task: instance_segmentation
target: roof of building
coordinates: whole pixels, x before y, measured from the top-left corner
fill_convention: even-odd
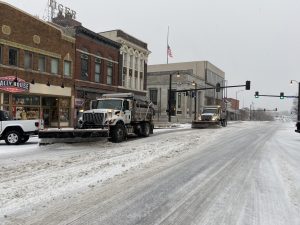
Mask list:
[[[100,32],[100,34],[103,33],[113,32],[115,31],[117,33],[117,37],[120,37],[124,39],[141,47],[145,49],[149,49],[147,47],[147,43],[144,42],[128,34],[120,29],[114,29],[116,30],[111,30],[102,32]]]

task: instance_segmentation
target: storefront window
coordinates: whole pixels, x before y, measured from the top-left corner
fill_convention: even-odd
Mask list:
[[[69,126],[70,112],[70,99],[66,98],[61,98],[60,101],[59,105],[60,111],[59,120],[60,118],[60,126]]]
[[[40,118],[40,107],[39,109],[40,103],[40,97],[38,96],[15,95],[14,95],[12,95],[12,113],[14,118],[17,119],[23,120],[36,119]],[[7,98],[8,100],[8,94],[6,98],[4,95],[4,99]]]
[[[24,120],[39,119],[40,115],[39,111],[40,111],[38,107],[20,107],[18,106],[13,108],[13,114],[15,118],[16,119],[20,120]]]
[[[5,104],[9,104],[9,94],[4,94],[3,101],[2,103]]]
[[[39,106],[40,104],[40,97],[38,96],[33,96],[17,95],[13,95],[12,98],[12,104],[15,105],[34,105]]]
[[[42,100],[42,106],[57,107],[58,105],[58,98],[48,97],[43,97]]]

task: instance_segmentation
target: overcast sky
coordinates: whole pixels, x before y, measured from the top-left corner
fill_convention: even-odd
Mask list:
[[[289,83],[291,79],[300,81],[300,0],[164,0],[111,0],[107,1],[95,0],[57,0],[57,2],[69,7],[77,12],[77,19],[86,27],[96,32],[105,31],[115,29],[120,29],[147,43],[150,51],[149,64],[161,64],[166,63],[166,49],[167,27],[170,27],[169,43],[174,57],[169,59],[169,63],[207,60],[223,70],[230,85],[244,84],[246,80],[251,80],[251,90],[238,92],[238,98],[241,102],[241,106],[248,107],[253,102],[255,107],[271,109],[276,107],[280,110],[290,110],[292,103],[292,99],[266,98],[267,97],[254,98],[254,92],[258,90],[260,94],[277,94],[283,92],[287,95],[298,95],[297,83],[293,87]],[[47,0],[4,0],[7,2],[29,13],[43,18],[47,18]],[[228,92],[230,97],[235,98],[237,91],[244,88],[233,88]]]

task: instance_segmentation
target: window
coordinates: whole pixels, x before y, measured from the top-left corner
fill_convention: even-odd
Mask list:
[[[127,53],[124,53],[123,56],[123,66],[126,67],[127,67],[127,61],[128,63],[127,56],[128,56]]]
[[[149,92],[150,97],[150,101],[151,100],[153,104],[157,105],[157,97],[158,93],[157,89],[150,89],[150,94]]]
[[[13,48],[9,48],[9,65],[14,66],[18,66],[18,56],[19,52],[18,54],[18,49]]]
[[[138,87],[138,83],[139,85],[138,80],[138,71],[135,71],[134,74],[134,87],[137,91]]]
[[[130,68],[134,67],[133,66],[133,55],[130,55]]]
[[[0,64],[4,63],[1,61],[3,61],[2,52],[2,46],[0,44]]]
[[[88,80],[88,65],[89,59],[88,55],[84,54],[81,54],[81,78],[84,80]]]
[[[143,74],[141,71],[140,76],[140,90],[143,90],[144,88]]]
[[[55,58],[51,58],[51,73],[54,74],[58,74],[58,68],[59,60]]]
[[[132,88],[132,74],[129,74],[129,86],[128,84],[129,88]]]
[[[113,76],[113,66],[111,62],[108,62],[107,67],[107,84],[111,84],[110,85],[112,84]]]
[[[46,57],[44,55],[40,55],[38,61],[38,70],[41,72],[45,72],[46,70]]]
[[[137,57],[135,57],[135,70],[139,69],[138,68],[138,62],[139,62]]]
[[[64,62],[64,76],[71,76],[71,62],[66,60]]]
[[[24,68],[27,69],[32,69],[33,63],[32,65],[33,54],[31,52],[25,51],[24,60]]]
[[[178,93],[178,100],[177,105],[180,110],[181,107],[181,93]]]
[[[101,69],[101,64],[99,62],[95,62],[95,82],[96,82],[100,83],[100,79]]]
[[[144,60],[142,58],[140,61],[140,71],[142,71],[144,67]]]
[[[126,83],[126,82],[127,68],[125,67],[123,67],[122,76],[122,86],[125,87]]]

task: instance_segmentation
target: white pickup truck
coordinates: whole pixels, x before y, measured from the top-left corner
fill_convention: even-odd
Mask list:
[[[38,134],[39,129],[43,129],[43,120],[13,120],[12,116],[10,115],[8,111],[0,110],[0,140],[5,140],[6,144],[13,145],[21,144],[27,142],[30,136],[34,134]]]

